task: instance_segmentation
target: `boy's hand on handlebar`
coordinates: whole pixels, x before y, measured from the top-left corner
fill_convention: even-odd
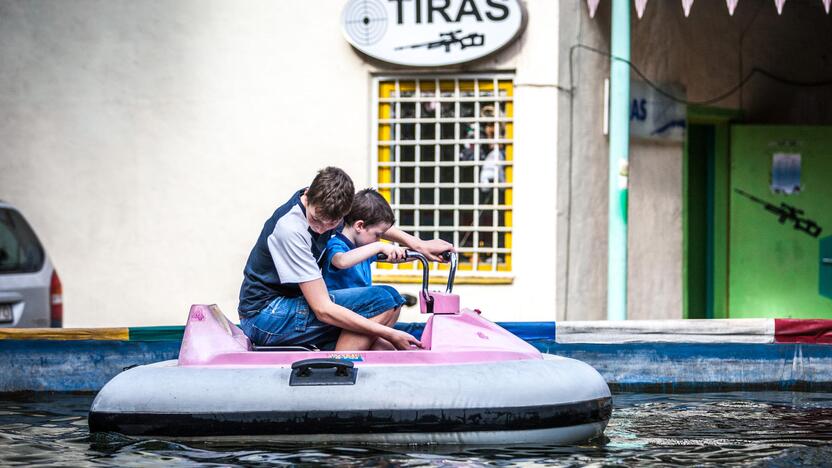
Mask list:
[[[386,339],[398,350],[408,350],[414,347],[419,348],[423,347],[421,342],[411,335],[400,330],[392,329],[390,336]]]
[[[454,246],[448,242],[441,239],[433,239],[431,240],[421,241],[418,245],[413,246],[415,250],[422,254],[430,261],[445,262],[445,260],[441,255],[442,253],[455,250]]]
[[[389,261],[391,262],[404,260],[406,256],[406,252],[404,248],[393,245],[394,244],[381,243],[379,254],[386,256],[385,261]]]

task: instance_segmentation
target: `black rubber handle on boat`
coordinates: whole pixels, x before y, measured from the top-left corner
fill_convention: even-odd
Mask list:
[[[308,376],[310,373],[310,369],[318,369],[335,368],[337,369],[336,373],[339,375],[346,375],[354,366],[353,362],[339,359],[315,358],[293,362],[292,365],[293,370],[297,369],[298,376]]]

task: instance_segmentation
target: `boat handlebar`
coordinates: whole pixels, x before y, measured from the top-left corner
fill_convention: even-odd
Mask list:
[[[420,261],[422,265],[422,292],[428,293],[429,275],[429,263],[426,257],[422,254],[416,251],[407,249],[405,259],[398,261],[390,261],[384,253],[377,256],[377,261],[381,261],[393,263],[397,263],[405,261]],[[458,264],[458,257],[456,252],[448,251],[441,254],[444,261],[450,263],[450,267],[446,289],[445,293],[452,293],[453,285]]]

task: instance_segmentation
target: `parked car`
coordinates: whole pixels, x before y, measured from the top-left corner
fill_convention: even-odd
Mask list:
[[[61,327],[63,320],[62,289],[60,280],[51,262],[33,230],[19,211],[9,204],[0,201],[0,328],[11,327]]]

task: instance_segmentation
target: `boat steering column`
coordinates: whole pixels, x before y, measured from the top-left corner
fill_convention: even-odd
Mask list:
[[[434,291],[429,291],[429,262],[423,254],[412,250],[406,250],[406,254],[403,260],[390,263],[398,263],[406,261],[419,261],[422,265],[422,285],[420,293],[420,309],[421,313],[446,314],[457,314],[460,312],[459,303],[459,296],[452,293],[455,276],[458,264],[458,257],[456,253],[451,251],[445,252],[441,255],[444,260],[450,263],[447,286],[444,292]],[[386,255],[380,254],[377,258],[378,261],[388,261]]]

